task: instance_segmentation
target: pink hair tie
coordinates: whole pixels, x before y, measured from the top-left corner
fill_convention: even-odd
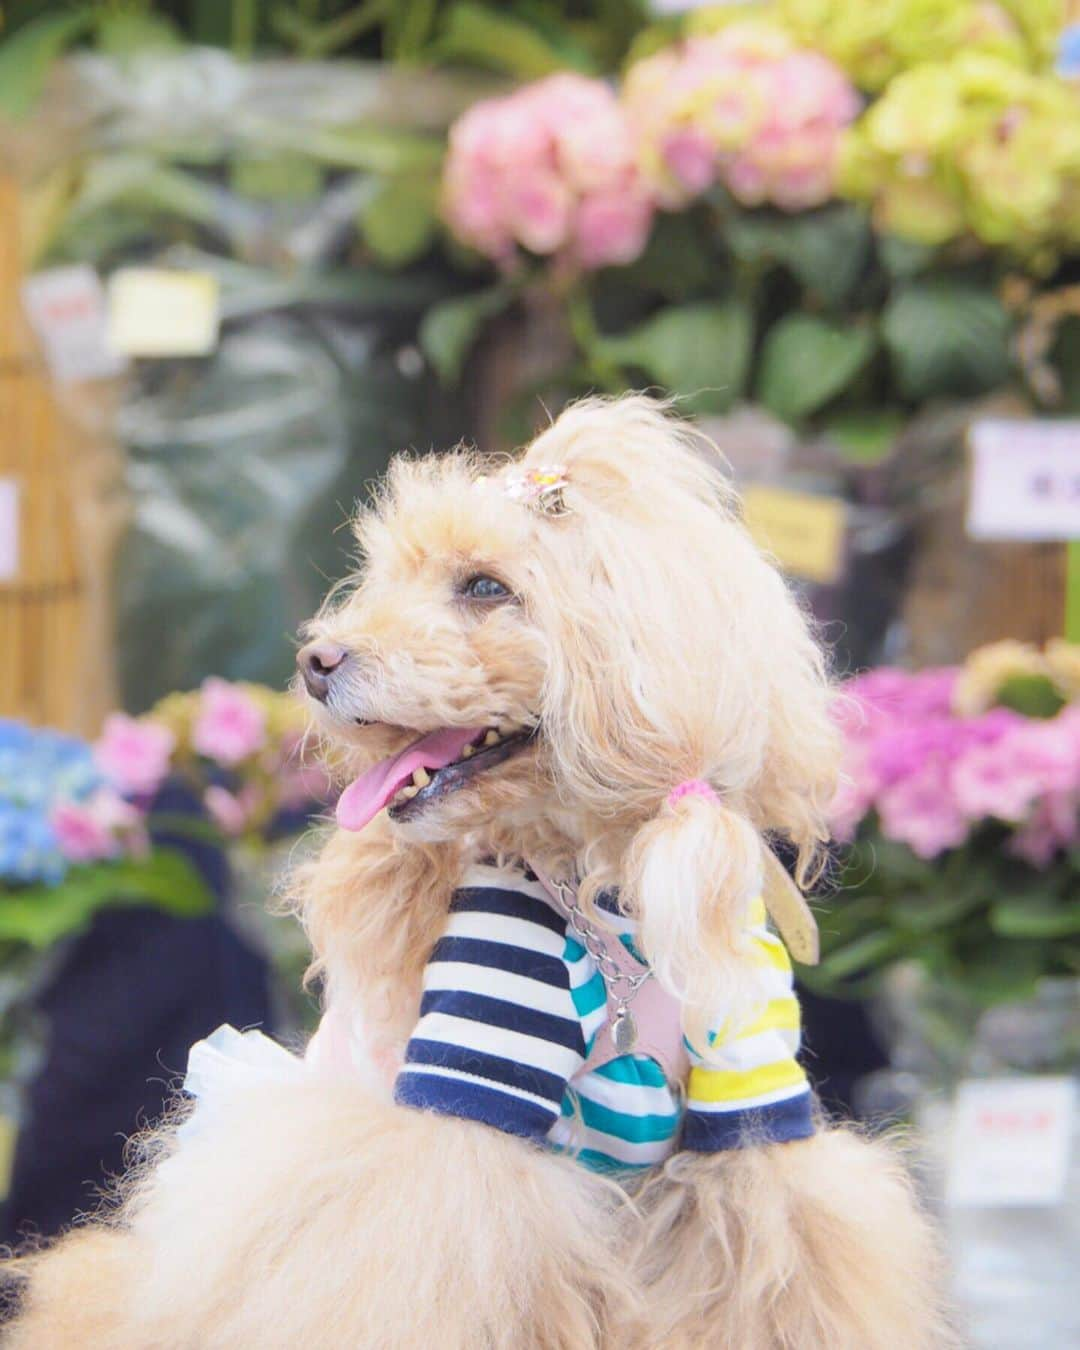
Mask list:
[[[701,779],[691,779],[681,783],[671,790],[666,799],[668,805],[673,806],[685,797],[690,796],[700,796],[715,802],[720,802],[719,796],[709,783]]]

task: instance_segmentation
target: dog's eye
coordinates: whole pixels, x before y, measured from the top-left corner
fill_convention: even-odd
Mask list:
[[[495,578],[487,575],[479,574],[467,579],[461,587],[461,593],[465,598],[488,601],[510,598],[511,593],[506,586]]]

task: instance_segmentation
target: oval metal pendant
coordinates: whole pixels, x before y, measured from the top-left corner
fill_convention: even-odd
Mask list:
[[[612,1025],[612,1041],[617,1051],[621,1054],[628,1054],[633,1050],[637,1042],[638,1035],[636,1021],[629,1009],[623,1008],[618,1012]]]

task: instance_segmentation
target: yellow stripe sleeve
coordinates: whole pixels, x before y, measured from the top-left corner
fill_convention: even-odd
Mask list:
[[[806,1082],[805,1073],[794,1059],[788,1058],[750,1070],[720,1070],[695,1067],[691,1069],[688,1090],[689,1099],[707,1103],[741,1103],[785,1088],[801,1086]]]

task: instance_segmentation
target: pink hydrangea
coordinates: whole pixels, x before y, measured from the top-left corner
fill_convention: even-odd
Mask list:
[[[830,809],[836,838],[850,841],[864,816],[876,810],[883,833],[928,859],[963,843],[978,824],[990,819],[1017,826],[1012,848],[1030,861],[1045,860],[1077,838],[1077,807],[1080,800],[1080,708],[1070,706],[1050,721],[1031,719],[1004,708],[993,708],[978,717],[962,717],[951,712],[957,672],[951,668],[913,674],[885,667],[849,681],[837,702],[836,719],[845,739],[845,783]]]
[[[211,676],[202,684],[198,714],[192,730],[192,745],[195,750],[225,767],[233,767],[262,749],[266,741],[266,721],[263,707],[244,688]]]
[[[906,844],[921,858],[930,859],[948,849],[957,847],[967,839],[969,824],[953,798],[944,765],[931,761],[909,776],[894,783],[880,794],[877,803],[882,829],[886,836]]]
[[[1015,832],[1010,842],[1010,851],[1038,868],[1046,868],[1060,850],[1074,846],[1080,839],[1080,800],[1075,792],[1049,793],[1040,801],[1023,827]]]
[[[68,861],[74,863],[87,863],[118,856],[123,850],[140,851],[145,842],[143,818],[139,811],[110,788],[101,787],[85,800],[58,802],[51,812],[51,823],[61,852]]]
[[[995,741],[974,745],[958,758],[951,770],[952,787],[960,808],[971,821],[989,817],[1008,822],[1022,822],[1038,801],[1049,794],[1069,793],[1080,785],[1080,766],[1073,746],[1063,738],[1055,724],[1020,719]]]
[[[211,818],[226,836],[234,837],[242,834],[252,821],[257,795],[253,785],[248,785],[236,794],[222,786],[214,784],[207,787],[203,795],[204,804]]]
[[[651,227],[654,202],[638,168],[633,138],[617,98],[603,82],[568,73],[550,76],[502,98],[484,100],[472,106],[451,128],[443,181],[442,210],[449,227],[465,243],[502,264],[511,262],[519,246],[539,255],[558,255],[586,269],[631,262],[642,252]]]
[[[175,747],[175,737],[169,728],[146,718],[139,719],[115,712],[106,718],[102,734],[94,748],[95,760],[100,770],[120,792],[136,796],[152,796],[169,772],[171,754]]]
[[[734,23],[715,35],[694,38],[637,63],[629,70],[624,89],[624,104],[639,141],[644,170],[663,205],[678,209],[719,181],[744,205],[772,204],[790,212],[819,205],[833,195],[842,133],[860,110],[860,98],[842,71],[822,54],[798,47],[787,35],[763,24]]]

